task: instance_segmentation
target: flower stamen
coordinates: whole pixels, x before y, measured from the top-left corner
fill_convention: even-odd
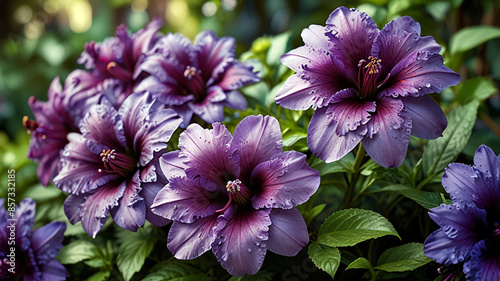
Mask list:
[[[205,84],[202,77],[201,76],[201,70],[200,70],[193,66],[187,66],[183,74],[186,79],[187,77],[186,85],[189,94],[193,94],[195,97],[196,101],[202,100],[205,93]]]
[[[137,164],[134,158],[122,153],[118,153],[113,149],[109,149],[107,150],[103,150],[100,156],[103,163],[105,169],[98,169],[99,172],[116,173],[120,174],[122,176],[126,176],[130,175],[131,171],[133,171],[137,168]]]

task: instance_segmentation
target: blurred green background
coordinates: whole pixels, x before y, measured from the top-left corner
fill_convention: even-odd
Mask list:
[[[58,75],[62,82],[74,68],[82,68],[76,62],[86,43],[93,40],[99,42],[113,34],[117,25],[125,22],[133,33],[143,27],[154,17],[160,18],[166,23],[161,32],[180,32],[192,39],[201,30],[210,29],[220,36],[232,36],[236,38],[238,55],[250,49],[252,42],[259,37],[292,31],[292,48],[303,44],[300,35],[301,30],[311,24],[324,24],[330,12],[339,6],[356,7],[372,16],[380,28],[392,19],[404,15],[410,15],[422,25],[422,35],[432,35],[446,49],[455,33],[465,28],[479,25],[500,26],[500,1],[496,0],[454,0],[440,1],[418,0],[366,0],[362,1],[280,0],[105,0],[0,0],[0,143],[1,167],[23,166],[29,138],[22,126],[21,118],[25,115],[32,116],[26,100],[32,95],[41,100],[47,100],[47,90],[52,80]],[[465,81],[472,78],[483,77],[494,94],[483,101],[475,131],[466,152],[470,156],[480,143],[489,144],[498,154],[500,147],[498,140],[500,120],[499,116],[500,100],[497,90],[500,80],[500,40],[496,38],[456,54],[444,53],[445,63],[462,75],[462,83],[454,90],[446,91],[439,95],[445,107],[457,101],[456,96]],[[464,45],[469,42],[457,42]]]

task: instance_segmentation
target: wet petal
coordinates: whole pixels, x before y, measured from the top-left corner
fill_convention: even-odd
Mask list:
[[[126,182],[116,183],[118,182],[111,182],[100,187],[94,192],[88,195],[85,201],[81,206],[80,213],[83,229],[94,238],[101,229],[105,222],[108,216],[109,210],[119,204],[118,201],[123,195],[126,188]]]
[[[463,267],[465,275],[466,273],[467,280],[500,280],[500,258],[496,252],[487,246],[487,240],[482,240],[476,244],[472,250],[470,255],[470,259],[465,262]]]
[[[232,152],[237,151],[239,156],[240,172],[241,179],[249,179],[252,171],[257,165],[272,158],[276,154],[282,152],[282,137],[279,122],[273,117],[258,115],[260,116],[249,116],[244,118],[236,127],[230,149]]]
[[[203,218],[215,214],[215,211],[221,209],[228,202],[228,197],[218,191],[210,191],[199,184],[184,177],[173,177],[164,188],[160,190],[151,207],[154,213],[168,219],[179,221],[183,223],[191,223],[195,221],[199,218]]]
[[[163,154],[160,159],[160,166],[163,173],[166,178],[169,179],[173,177],[179,177],[186,176],[185,171],[185,170],[188,166],[185,165],[182,160],[179,156],[180,151],[178,150],[174,151]]]
[[[290,67],[294,67],[297,73],[289,77],[285,83],[279,90],[276,96],[276,102],[286,108],[296,110],[304,110],[312,107],[313,109],[320,108],[327,105],[332,97],[338,92],[352,85],[355,81],[346,75],[344,64],[340,60],[329,54],[329,50],[313,50],[308,47],[300,47],[282,56],[281,62]]]
[[[272,224],[269,227],[269,238],[267,242],[268,248],[271,251],[277,254],[285,256],[295,256],[302,248],[306,246],[309,241],[309,236],[306,224],[302,216],[298,210],[294,208],[288,210],[276,209],[272,209],[270,216]]]
[[[170,229],[167,240],[167,247],[177,259],[193,259],[201,255],[211,248],[211,244],[215,239],[215,234],[214,230],[217,220],[217,215],[214,215],[199,219],[191,223],[183,223],[175,220]]]
[[[271,224],[271,220],[269,216],[270,209],[254,210],[253,209],[247,210],[240,209],[229,219],[225,218],[227,212],[223,216],[219,217],[219,221],[226,223],[225,226],[218,231],[216,240],[212,244],[213,252],[223,267],[233,276],[242,276],[246,274],[254,274],[258,272],[263,262],[267,249],[268,231]]]
[[[229,151],[229,146],[233,138],[225,126],[219,123],[213,123],[213,130],[205,129],[195,123],[191,125],[179,136],[179,147],[182,149],[179,155],[187,166],[186,173],[190,179],[200,176],[217,184],[225,186],[227,181],[226,176],[230,175],[237,179],[239,172],[239,165],[238,167],[239,157],[233,151]],[[213,190],[215,187],[211,187]]]
[[[309,167],[306,162],[306,155],[295,151],[289,151],[278,154],[272,159],[256,166],[251,175],[251,186],[256,187],[256,193],[252,199],[252,205],[255,209],[264,208],[278,208],[289,209],[308,200],[312,194],[316,191],[319,186],[320,180],[319,172]]]
[[[368,124],[368,134],[363,138],[362,143],[370,157],[377,163],[385,167],[397,167],[402,164],[405,158],[409,141],[409,136],[411,132],[411,120],[403,110],[403,104],[400,100],[387,98],[382,98],[377,101],[377,112],[373,115],[371,120]]]
[[[405,16],[396,19],[387,24],[380,32],[378,37],[373,44],[372,53],[371,55],[380,59],[382,64],[382,72],[381,76],[385,77],[390,70],[400,61],[417,52],[432,54],[437,54],[441,50],[441,46],[437,44],[432,36],[420,37],[420,27],[419,23],[415,22],[411,17]]]
[[[441,206],[431,209],[429,215],[441,228],[429,236],[425,242],[424,247],[424,251],[425,255],[445,265],[456,264],[463,261],[467,258],[475,244],[484,238],[486,218],[486,212],[472,205],[462,204],[447,205],[443,204]]]
[[[366,126],[362,127],[355,131],[349,131],[345,136],[341,136],[336,133],[337,129],[336,128],[338,123],[334,120],[332,114],[327,114],[328,108],[322,108],[315,111],[308,128],[307,139],[308,145],[314,155],[328,163],[339,160],[354,148],[361,140],[366,132]]]
[[[136,172],[132,178],[128,180],[127,186],[123,194],[116,207],[112,208],[110,212],[113,219],[119,226],[125,229],[135,232],[140,227],[144,224],[146,212],[144,199],[139,196],[139,192],[141,191],[141,183],[139,179],[139,172]]]
[[[440,137],[447,125],[447,119],[441,107],[428,96],[422,96],[417,98],[413,97],[402,98],[402,100],[408,115],[412,121],[412,130],[411,135],[425,139],[434,139]]]
[[[326,28],[331,31],[327,35],[330,39],[332,46],[330,49],[331,53],[344,63],[346,71],[349,77],[357,77],[359,60],[366,60],[370,56],[372,45],[379,33],[378,27],[368,15],[355,9],[350,9],[343,7],[339,7],[331,13],[326,23]]]

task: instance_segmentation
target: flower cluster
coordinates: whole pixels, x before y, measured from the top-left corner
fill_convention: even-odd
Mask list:
[[[1,197],[0,206],[0,279],[17,280],[30,280],[53,281],[65,280],[68,275],[65,268],[55,258],[62,246],[66,224],[63,222],[53,222],[37,229],[32,231],[35,215],[35,202],[31,199],[27,198],[22,200],[19,205],[14,207],[15,211],[11,212],[7,212],[4,206],[5,200]]]
[[[293,256],[308,243],[309,237],[306,225],[300,213],[294,207],[308,200],[319,186],[320,178],[319,172],[309,167],[306,162],[306,155],[293,151],[282,152],[281,133],[278,121],[274,117],[247,116],[237,126],[232,137],[224,125],[214,122],[212,131],[195,124],[190,125],[181,135],[179,141],[180,150],[167,153],[162,156],[160,164],[163,172],[169,179],[168,185],[159,192],[152,206],[153,212],[174,221],[168,236],[167,247],[178,259],[193,259],[211,249],[224,268],[232,275],[254,274],[260,269],[267,250],[286,256]]]
[[[282,63],[296,72],[286,82],[277,94],[276,102],[287,109],[304,110],[312,107],[315,112],[308,129],[308,146],[314,154],[327,162],[338,161],[361,142],[372,159],[383,167],[395,167],[400,165],[405,158],[410,134],[425,139],[433,139],[439,137],[447,125],[447,120],[441,108],[427,95],[457,84],[460,80],[459,75],[443,65],[443,60],[439,52],[441,48],[432,37],[421,37],[419,24],[409,17],[397,18],[380,30],[368,15],[357,10],[340,7],[331,13],[325,26],[312,25],[301,33],[305,45],[282,56]]]
[[[453,204],[449,205],[444,204],[430,210],[429,215],[440,227],[427,238],[424,245],[425,255],[446,266],[458,264],[462,264],[467,280],[500,280],[500,208],[498,204],[500,200],[500,158],[489,147],[482,145],[477,150],[474,157],[474,167],[458,163],[453,163],[449,165],[442,177],[442,183],[446,191],[450,194]]]

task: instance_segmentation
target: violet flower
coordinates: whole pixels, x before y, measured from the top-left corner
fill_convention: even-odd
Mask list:
[[[178,112],[183,118],[185,126],[190,123],[193,113],[208,123],[219,122],[223,121],[225,106],[236,110],[245,110],[247,105],[246,100],[238,89],[246,85],[260,81],[256,74],[252,72],[252,68],[238,61],[234,57],[235,42],[233,38],[227,37],[218,38],[212,31],[203,31],[196,36],[193,45],[187,38],[180,34],[168,34],[160,38],[142,64],[141,69],[151,74],[138,86],[138,90],[149,90],[157,99]]]
[[[223,124],[214,123],[211,131],[193,123],[180,135],[179,142],[180,151],[169,152],[161,157],[160,164],[163,172],[168,178],[169,182],[158,194],[152,206],[153,212],[174,221],[168,235],[167,246],[177,259],[193,259],[211,249],[223,267],[232,275],[256,274],[262,264],[267,250],[286,256],[293,256],[308,243],[308,233],[306,224],[295,206],[308,200],[317,189],[320,181],[320,174],[306,164],[306,155],[293,151],[282,152],[282,138],[278,121],[273,117],[248,116],[240,122],[232,136]]]
[[[116,80],[119,86],[114,100],[111,100],[117,109],[125,98],[132,94],[134,88],[147,74],[141,72],[140,65],[143,60],[145,55],[151,48],[159,37],[156,35],[162,25],[161,20],[157,19],[151,22],[144,28],[133,34],[128,33],[126,25],[122,24],[117,27],[115,33],[115,37],[106,38],[102,43],[96,43],[93,41],[85,44],[85,49],[78,60],[79,63],[84,65],[86,69],[93,71],[93,74],[103,79],[109,79]]]
[[[101,81],[87,72],[80,70],[75,70],[67,77],[64,88],[62,88],[58,77],[53,80],[48,91],[48,101],[44,102],[38,101],[35,97],[31,97],[28,101],[30,107],[36,120],[30,120],[26,115],[23,119],[23,124],[31,135],[30,144],[27,155],[29,159],[39,162],[37,174],[42,184],[46,186],[57,174],[61,168],[60,157],[60,153],[68,142],[67,135],[72,132],[79,132],[78,125],[91,104],[97,102],[99,95],[103,93]]]
[[[57,187],[70,194],[65,201],[64,210],[71,224],[81,221],[85,231],[94,238],[99,231],[110,213],[116,223],[123,228],[133,231],[144,224],[145,219],[162,226],[168,222],[152,213],[149,208],[157,191],[166,183],[157,177],[157,158],[166,149],[168,141],[181,122],[180,118],[173,110],[163,109],[163,105],[153,100],[148,93],[137,93],[128,97],[117,112],[105,97],[101,103],[92,107],[80,124],[81,134],[70,134],[70,140],[62,155],[62,169],[54,180]]]
[[[57,281],[66,279],[67,273],[66,269],[55,259],[59,251],[63,246],[64,232],[67,225],[63,222],[53,222],[35,230],[32,230],[35,216],[35,202],[29,198],[23,199],[18,206],[10,206],[11,202],[5,203],[4,197],[0,199],[0,279],[19,280]],[[7,205],[9,210],[4,210]]]
[[[442,184],[449,194],[454,204],[448,205],[443,204],[430,210],[429,215],[440,227],[427,238],[424,244],[424,252],[426,256],[446,266],[458,264],[463,264],[463,270],[468,280],[500,280],[500,205],[500,158],[489,147],[482,145],[476,150],[473,167],[458,163],[453,163],[449,165],[442,177]]]
[[[441,48],[431,36],[421,37],[419,24],[409,17],[402,17],[392,21],[380,31],[369,16],[357,10],[340,7],[333,11],[326,22],[326,27],[315,25],[303,30],[302,35],[305,45],[282,56],[282,62],[296,72],[285,83],[276,95],[276,102],[287,109],[304,110],[311,107],[316,110],[308,128],[308,146],[315,155],[327,162],[339,160],[361,142],[373,160],[384,167],[395,167],[400,165],[405,158],[410,134],[425,139],[433,139],[439,137],[447,124],[446,118],[440,107],[427,95],[444,89],[459,82],[460,76],[443,65],[443,60],[439,52]]]

